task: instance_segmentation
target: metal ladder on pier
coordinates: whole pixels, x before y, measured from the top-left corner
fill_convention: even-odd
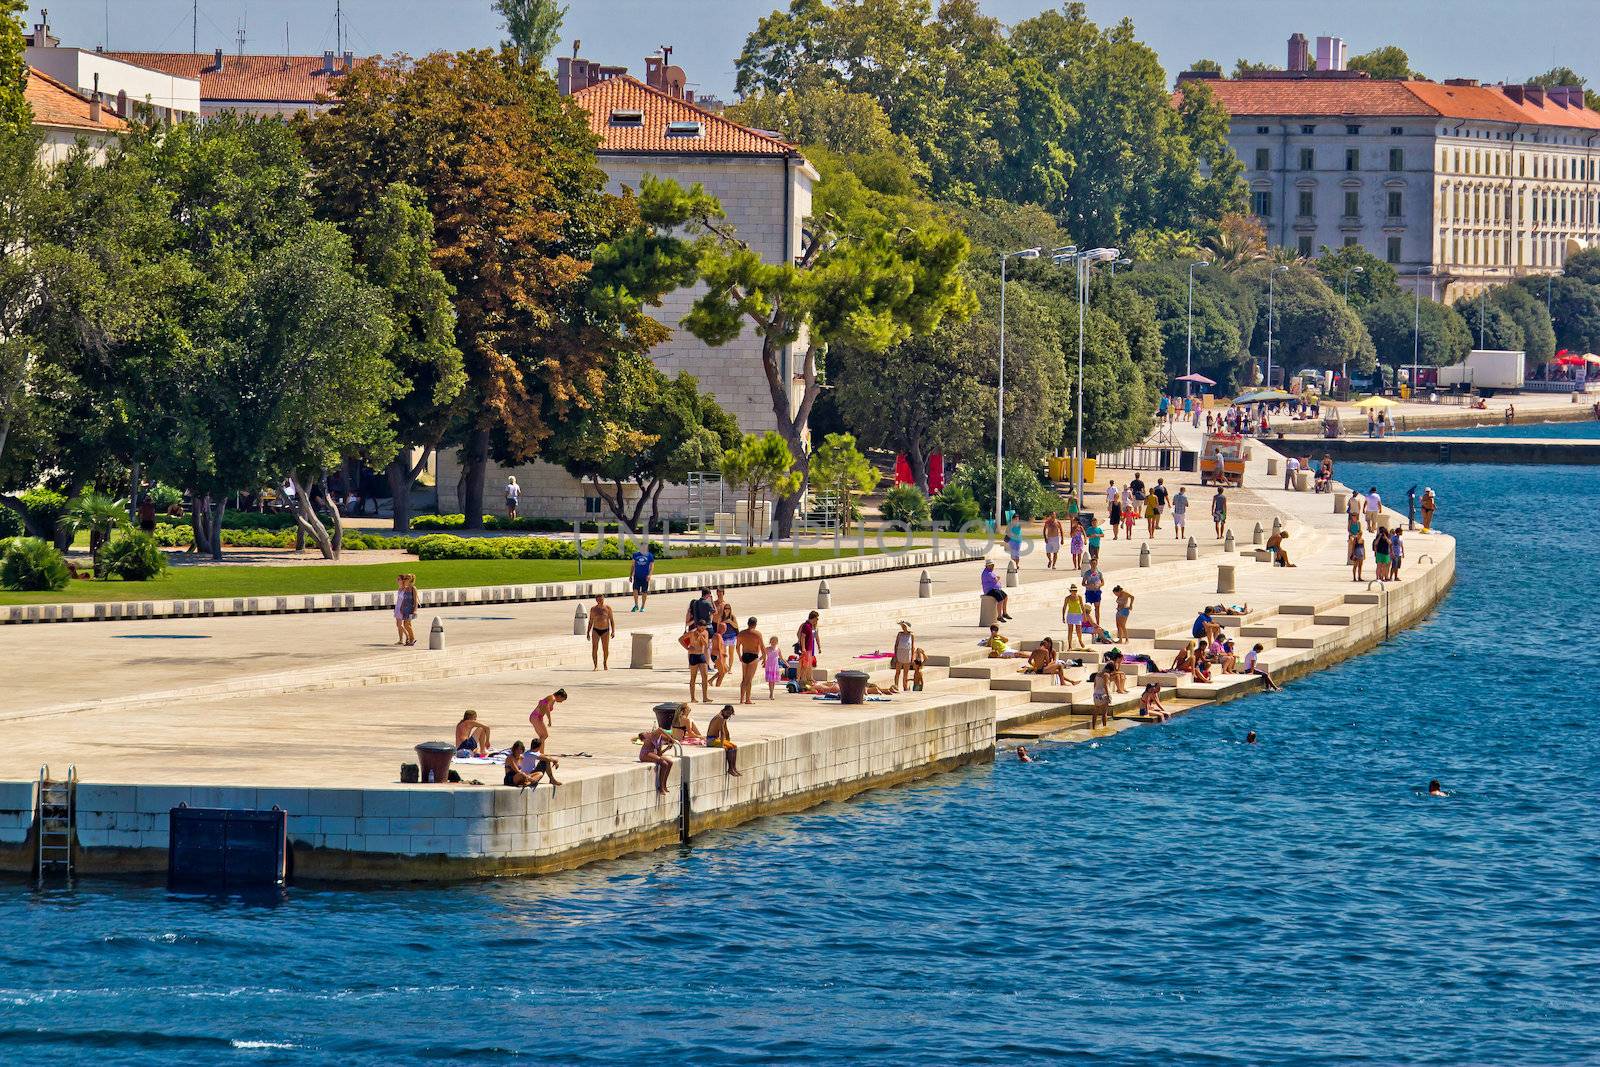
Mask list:
[[[48,764],[40,767],[36,805],[36,830],[38,882],[43,885],[49,871],[61,871],[70,879],[74,873],[73,843],[75,838],[77,777],[75,765],[69,766],[65,780],[51,779]]]

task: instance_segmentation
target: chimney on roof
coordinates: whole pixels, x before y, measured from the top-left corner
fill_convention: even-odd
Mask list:
[[[330,75],[334,72],[335,53],[331,50],[325,50],[323,54],[323,64],[321,74]]]
[[[1505,84],[1500,86],[1502,91],[1509,99],[1515,103],[1520,104],[1524,102],[1524,95],[1521,85]],[[1445,84],[1453,84],[1453,82],[1447,80]]]
[[[1330,36],[1319,36],[1316,41],[1316,70],[1320,72],[1347,70],[1347,47],[1342,38]]]
[[[1461,87],[1478,87],[1480,83],[1478,79],[1470,78],[1445,79],[1444,84],[1448,86]]]
[[[1526,102],[1532,105],[1542,107],[1544,103],[1545,95],[1545,91],[1543,87],[1529,84],[1523,86],[1523,91]]]
[[[91,122],[97,124],[101,121],[102,107],[99,85],[100,81],[100,73],[96,72],[93,77],[93,91],[89,103],[89,117]]]
[[[353,51],[348,50],[343,53],[342,60],[342,69],[346,74],[353,68]]]
[[[60,45],[60,40],[51,35],[48,20],[48,9],[41,9],[39,23],[35,24],[32,34],[24,35],[25,45],[32,47],[56,47]]]
[[[1308,40],[1303,33],[1297,32],[1289,37],[1286,69],[1290,71],[1304,71],[1310,69],[1310,53]]]
[[[224,68],[224,51],[219,47],[214,50],[214,61],[212,70],[221,72]]]
[[[671,46],[663,45],[658,53],[645,58],[646,84],[677,99],[692,100],[692,95],[687,92],[687,76],[683,68],[670,64]]]

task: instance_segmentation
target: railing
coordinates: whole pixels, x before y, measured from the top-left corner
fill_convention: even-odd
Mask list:
[[[1562,393],[1589,392],[1595,387],[1597,383],[1562,380],[1552,381],[1531,379],[1524,381],[1522,386],[1523,392]]]
[[[1152,447],[1148,446],[1134,446],[1115,453],[1102,453],[1097,456],[1097,466],[1116,469],[1147,470],[1180,470],[1191,471],[1196,469],[1198,453],[1175,446]]]

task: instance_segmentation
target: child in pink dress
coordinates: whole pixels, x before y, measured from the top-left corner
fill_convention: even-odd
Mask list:
[[[764,669],[765,679],[769,687],[769,699],[775,700],[775,691],[776,685],[780,679],[782,670],[782,660],[779,648],[778,638],[775,636],[770,638],[769,644],[764,653]]]

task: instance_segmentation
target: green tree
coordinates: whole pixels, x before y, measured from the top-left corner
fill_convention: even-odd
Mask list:
[[[1578,277],[1563,276],[1559,277],[1529,276],[1515,282],[1543,305],[1548,295],[1556,346],[1578,354],[1600,351],[1600,285],[1591,284]]]
[[[127,527],[129,523],[125,502],[97,492],[85,491],[74,500],[63,519],[63,526],[72,532],[87,531],[90,535],[90,552],[97,554],[115,532]]]
[[[26,59],[22,20],[26,17],[28,6],[25,0],[0,0],[0,132],[20,132],[28,130],[32,121],[32,113],[25,94],[29,74]]]
[[[964,316],[970,312],[972,299],[958,271],[968,249],[965,237],[914,201],[878,193],[835,171],[826,171],[816,193],[814,217],[794,263],[767,263],[726,225],[720,207],[709,201],[696,205],[696,228],[702,233],[700,269],[707,287],[682,324],[708,344],[726,344],[748,327],[762,340],[762,363],[777,430],[793,454],[800,481],[778,503],[774,517],[786,535],[809,468],[805,428],[824,382],[823,354],[831,344],[880,351],[935,330],[947,315]]]
[[[845,157],[890,155],[915,164],[909,172],[925,182],[929,175],[911,140],[891,127],[889,119],[875,98],[826,83],[815,88],[755,93],[726,109],[727,118],[754,128],[773,131],[789,142],[808,147],[818,147]]]
[[[1463,297],[1454,303],[1454,309],[1461,317],[1467,326],[1474,348],[1508,351],[1525,350],[1525,337],[1523,331],[1512,315],[1491,298]]]
[[[1116,451],[1137,443],[1147,434],[1152,416],[1149,385],[1129,349],[1127,339],[1117,322],[1101,308],[1090,308],[1085,317],[1083,396],[1083,440],[1085,455]],[[1064,357],[1074,400],[1077,387],[1076,339],[1074,335]],[[1069,412],[1063,446],[1069,448],[1076,444],[1076,404]]]
[[[1425,299],[1418,306],[1412,296],[1396,295],[1375,302],[1362,309],[1362,320],[1372,341],[1378,361],[1397,370],[1414,364],[1424,367],[1445,366],[1460,362],[1472,348],[1473,341],[1462,318],[1453,308]],[[1414,356],[1414,317],[1419,327],[1415,333],[1417,344]]]
[[[1187,367],[1211,377],[1226,389],[1241,365],[1243,349],[1239,328],[1228,305],[1220,299],[1216,291],[1202,284],[1204,269],[1196,270],[1193,310],[1191,318],[1186,265],[1178,264],[1136,270],[1125,275],[1125,283],[1150,301],[1160,330],[1166,374],[1171,377],[1183,376]]]
[[[1423,76],[1411,68],[1408,55],[1401,47],[1391,45],[1377,48],[1369,52],[1351,57],[1347,62],[1348,69],[1367,72],[1373,79],[1417,80]]]
[[[619,522],[632,532],[640,532],[649,508],[648,523],[659,523],[659,496],[666,484],[685,484],[691,472],[718,469],[724,451],[739,444],[740,436],[734,419],[698,388],[695,378],[685,372],[669,379],[644,355],[619,356],[608,376],[607,403],[583,408],[559,426],[550,452],[576,478],[585,479]]]
[[[1200,58],[1191,63],[1188,69],[1195,72],[1210,73],[1214,73],[1219,74],[1223,73],[1223,68],[1219,62],[1213,59],[1207,58]]]
[[[1237,58],[1232,71],[1232,77],[1236,79],[1241,78],[1249,74],[1278,72],[1282,71],[1283,67],[1267,62],[1260,62],[1248,60],[1244,58]]]
[[[724,480],[745,493],[747,506],[746,515],[747,543],[753,544],[756,536],[756,505],[763,490],[768,490],[780,498],[790,497],[799,492],[803,481],[801,473],[795,469],[796,458],[783,438],[772,430],[761,435],[747,434],[733,447],[725,451],[720,459],[719,468]]]
[[[1502,285],[1492,288],[1489,298],[1490,302],[1501,309],[1522,331],[1522,345],[1529,363],[1545,362],[1554,358],[1556,346],[1551,320],[1541,297],[1536,297],[1523,287],[1514,285]]]
[[[397,183],[382,192],[376,204],[354,223],[356,249],[369,281],[386,293],[394,334],[387,356],[403,383],[391,406],[396,452],[385,468],[393,501],[393,526],[396,531],[409,531],[411,488],[461,412],[458,402],[466,383],[462,354],[455,342],[456,319],[451,285],[434,263],[433,220],[420,189]]]
[[[1274,368],[1282,368],[1286,374],[1300,367],[1338,367],[1347,362],[1360,370],[1372,367],[1375,357],[1373,344],[1359,316],[1332,291],[1315,270],[1300,266],[1274,275],[1272,301],[1268,300],[1268,271],[1274,268],[1265,262],[1251,267],[1241,275],[1255,288],[1258,314],[1250,349],[1264,362],[1267,351],[1269,302],[1273,312],[1272,352]]]
[[[1585,248],[1569,256],[1563,265],[1562,274],[1567,278],[1592,285],[1600,285],[1600,248]]]
[[[1366,306],[1377,301],[1401,295],[1397,273],[1392,266],[1372,254],[1357,243],[1332,250],[1325,247],[1313,263],[1328,288],[1343,297],[1348,283],[1348,301],[1358,312]]]
[[[646,351],[668,334],[643,308],[679,282],[678,276],[662,277],[657,291],[597,299],[589,269],[598,250],[639,223],[636,200],[608,195],[584,109],[558,93],[551,77],[505,50],[434,54],[417,61],[361,64],[340,82],[340,106],[301,125],[327,215],[344,224],[369,212],[389,187],[400,182],[420,189],[433,218],[436,265],[454,292],[456,346],[463,352],[467,383],[461,399],[464,418],[451,438],[462,445],[467,523],[480,524],[488,459],[514,465],[536,458],[558,422],[585,404],[603,403],[607,353]]]
[[[509,40],[502,42],[503,47],[515,49],[523,63],[536,66],[545,63],[558,44],[561,27],[568,10],[566,6],[558,6],[554,0],[493,0],[493,9],[505,19]]]
[[[829,433],[815,450],[812,458],[811,483],[817,490],[832,494],[839,503],[839,513],[847,530],[856,511],[854,499],[858,494],[870,494],[881,479],[881,474],[856,446],[856,440],[851,434]]]

